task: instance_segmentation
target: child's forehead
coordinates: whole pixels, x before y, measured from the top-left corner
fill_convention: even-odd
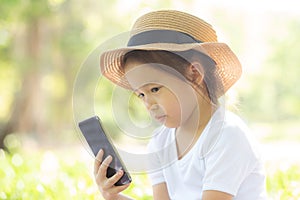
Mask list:
[[[133,89],[134,90],[139,89],[146,86],[157,85],[162,85],[170,88],[175,86],[179,84],[183,84],[183,80],[186,79],[181,74],[174,69],[170,67],[160,64],[154,64],[156,65],[148,64],[142,64],[140,65],[136,65],[128,70],[125,71],[125,76],[127,80]]]

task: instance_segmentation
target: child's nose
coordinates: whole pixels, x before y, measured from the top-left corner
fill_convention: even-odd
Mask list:
[[[156,109],[157,106],[154,106],[158,104],[156,102],[153,98],[149,97],[146,97],[144,101],[145,104],[147,109],[150,111]]]
[[[153,104],[147,109],[151,112],[154,112],[158,110],[159,109],[159,105],[157,104]]]

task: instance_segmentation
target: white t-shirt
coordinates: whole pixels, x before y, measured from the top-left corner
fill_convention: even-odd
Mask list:
[[[232,113],[224,110],[224,108],[219,108],[214,114],[197,141],[187,154],[178,161],[175,137],[175,129],[171,129],[163,126],[155,132],[155,136],[151,140],[148,146],[149,153],[151,157],[149,164],[149,175],[153,185],[165,182],[167,186],[169,195],[171,199],[180,200],[184,199],[191,200],[198,200],[202,199],[202,192],[206,190],[215,190],[225,192],[233,195],[235,200],[261,200],[266,199],[265,190],[265,179],[263,166],[256,148],[248,135],[248,129],[241,119]]]

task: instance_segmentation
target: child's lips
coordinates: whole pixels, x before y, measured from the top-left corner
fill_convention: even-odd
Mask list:
[[[166,117],[166,115],[158,115],[160,116],[155,116],[155,119],[160,122],[164,122]]]

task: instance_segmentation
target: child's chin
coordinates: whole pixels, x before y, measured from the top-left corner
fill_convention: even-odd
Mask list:
[[[166,122],[162,123],[165,127],[170,128],[176,128],[179,126],[177,124],[169,123]]]

